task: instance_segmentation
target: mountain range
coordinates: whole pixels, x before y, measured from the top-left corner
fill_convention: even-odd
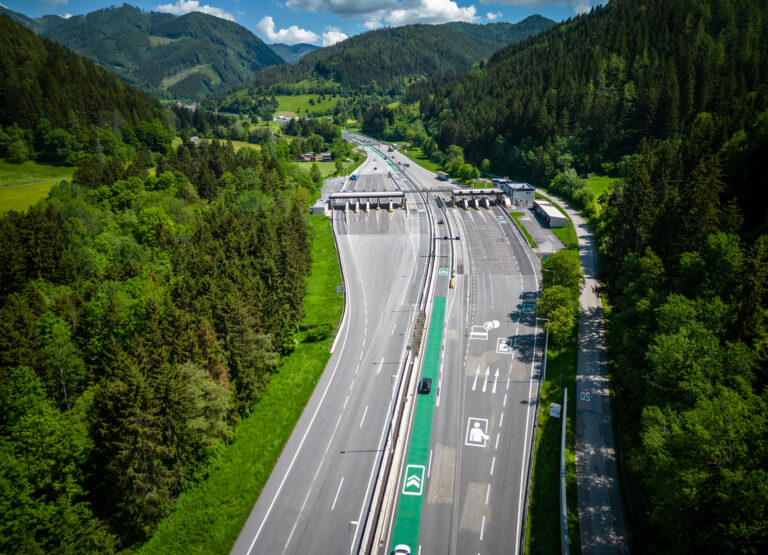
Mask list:
[[[58,16],[46,16],[34,19],[3,9],[3,13],[39,34],[57,42],[83,56],[92,60],[132,84],[158,97],[188,100],[199,100],[210,93],[244,85],[260,70],[268,66],[284,63],[283,59],[261,40],[245,28],[233,22],[198,12],[192,12],[182,16],[153,12],[145,12],[138,8],[125,4],[120,7],[108,8],[65,19]]]
[[[296,64],[307,54],[321,48],[317,46],[307,43],[300,43],[291,45],[278,43],[268,45],[272,50],[280,56],[283,60],[289,64]]]

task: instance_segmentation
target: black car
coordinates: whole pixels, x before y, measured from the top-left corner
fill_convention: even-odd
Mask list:
[[[443,219],[439,219],[437,223],[440,224],[444,224],[444,220]]]
[[[430,393],[432,384],[432,380],[429,378],[423,378],[420,383],[418,388],[418,392],[422,394],[426,394]]]

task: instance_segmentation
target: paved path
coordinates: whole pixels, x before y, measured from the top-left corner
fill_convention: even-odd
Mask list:
[[[582,314],[579,320],[579,343],[576,380],[577,394],[575,449],[578,507],[582,553],[586,555],[624,553],[630,552],[621,497],[617,477],[617,468],[611,420],[609,380],[606,359],[606,348],[603,324],[603,311],[600,297],[596,293],[599,283],[597,279],[598,263],[596,248],[592,234],[582,216],[565,202],[546,192],[541,191],[566,210],[574,225],[578,238],[580,256],[586,280],[580,299]]]

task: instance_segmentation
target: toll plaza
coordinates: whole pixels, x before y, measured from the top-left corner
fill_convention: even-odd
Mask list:
[[[498,188],[483,188],[481,189],[453,189],[451,193],[451,206],[465,208],[467,211],[471,206],[478,210],[481,206],[487,209],[494,203],[504,206],[509,205],[509,200],[505,195],[503,190]]]
[[[337,209],[352,210],[356,213],[363,209],[366,213],[371,209],[379,209],[383,208],[387,209],[391,212],[395,207],[406,209],[406,200],[404,191],[371,191],[367,192],[363,191],[355,191],[353,192],[340,192],[332,193],[329,197],[329,204],[331,209]]]

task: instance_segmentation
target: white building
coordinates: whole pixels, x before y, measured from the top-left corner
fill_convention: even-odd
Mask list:
[[[534,203],[535,210],[548,226],[552,228],[561,227],[567,226],[568,220],[565,215],[549,202],[542,200],[535,200]]]
[[[502,189],[509,198],[512,204],[518,206],[533,206],[535,197],[535,191],[534,187],[527,183],[522,183],[514,182],[507,178],[493,178],[494,187]]]

